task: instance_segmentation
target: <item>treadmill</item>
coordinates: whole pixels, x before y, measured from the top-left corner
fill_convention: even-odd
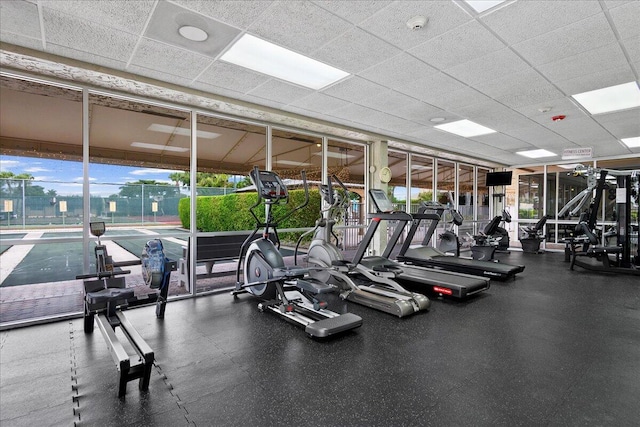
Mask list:
[[[390,260],[389,256],[403,232],[407,223],[412,221],[412,216],[402,211],[394,211],[393,207],[385,192],[379,189],[370,189],[369,192],[378,212],[368,215],[370,223],[354,257],[353,263],[362,265],[375,271],[387,271],[395,273],[394,279],[407,288],[421,292],[430,291],[439,295],[459,299],[463,299],[487,290],[490,286],[490,279],[483,277],[453,272],[443,271],[402,263]],[[398,221],[393,234],[381,256],[364,256],[367,249],[379,225],[381,220]]]
[[[512,265],[504,263],[478,260],[447,255],[436,248],[430,247],[429,242],[446,208],[437,202],[423,202],[417,214],[413,215],[412,225],[397,257],[399,261],[409,264],[448,271],[464,273],[491,278],[504,281],[511,278],[515,279],[515,275],[523,271],[525,267],[524,265]],[[416,246],[410,246],[412,240],[422,221],[430,221],[426,234],[421,244]]]

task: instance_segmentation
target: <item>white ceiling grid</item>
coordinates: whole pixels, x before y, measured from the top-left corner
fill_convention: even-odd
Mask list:
[[[468,155],[476,158],[509,165],[527,163],[516,151],[543,148],[558,154],[557,161],[564,148],[593,147],[596,157],[640,155],[640,148],[626,148],[619,139],[640,136],[640,108],[592,116],[572,101],[572,94],[639,80],[640,56],[640,0],[617,1],[601,0],[516,0],[479,15],[464,2],[449,0],[419,1],[325,1],[85,0],[81,1],[5,0],[0,2],[0,39],[6,52],[15,45],[179,85],[209,93],[375,133],[397,140]],[[317,92],[223,62],[218,58],[238,36],[249,33],[353,74],[349,77]],[[497,133],[464,139],[434,129],[430,118],[445,117],[445,123],[465,118],[496,130]],[[212,36],[207,42],[191,42],[176,36],[178,26],[187,24],[200,26]],[[416,31],[408,29],[406,21],[417,14],[429,18],[425,28]],[[552,122],[552,115],[567,115],[564,121]]]

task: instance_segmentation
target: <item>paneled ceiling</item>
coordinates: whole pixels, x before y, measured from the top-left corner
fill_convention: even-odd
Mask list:
[[[627,148],[619,139],[640,136],[640,108],[591,116],[570,95],[639,80],[640,62],[640,0],[509,1],[479,14],[464,1],[208,1],[204,0],[68,1],[0,1],[0,35],[2,59],[15,52],[28,53],[37,60],[70,59],[85,67],[169,83],[198,94],[264,107],[268,110],[386,138],[403,147],[408,143],[507,165],[533,163],[515,152],[543,148],[558,154],[543,161],[560,161],[564,148],[592,147],[596,158],[640,155],[640,148]],[[349,72],[350,76],[322,90],[313,90],[280,80],[219,60],[235,39],[247,33]],[[434,118],[444,118],[446,123],[466,118],[498,132],[466,139],[434,128]],[[193,42],[176,35],[180,25],[195,25],[214,35],[206,42]],[[411,30],[406,22],[418,14],[429,19],[424,28]],[[560,122],[551,119],[559,114],[567,117]],[[3,60],[4,70],[15,65]]]

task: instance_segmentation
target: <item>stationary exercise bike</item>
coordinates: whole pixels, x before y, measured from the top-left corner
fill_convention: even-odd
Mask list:
[[[323,296],[336,291],[335,287],[318,281],[308,275],[309,269],[297,267],[286,267],[283,258],[278,249],[279,241],[277,230],[278,224],[307,205],[309,200],[308,189],[305,171],[301,172],[305,194],[305,201],[276,220],[273,215],[273,207],[280,204],[288,204],[289,196],[286,186],[275,172],[262,170],[255,167],[250,173],[250,177],[257,190],[258,197],[255,203],[250,207],[250,211],[256,222],[256,227],[253,232],[244,242],[241,248],[236,274],[236,288],[232,293],[235,299],[241,293],[248,292],[262,300],[258,305],[260,311],[267,310],[284,317],[288,320],[303,327],[308,336],[316,338],[324,338],[360,327],[363,319],[352,313],[339,314],[328,309],[328,305]],[[265,222],[261,221],[253,209],[265,202]],[[254,238],[262,227],[264,230],[261,238]],[[272,233],[275,243],[269,239]],[[243,281],[239,278],[243,270]]]
[[[148,389],[151,371],[154,360],[154,352],[128,320],[122,310],[128,306],[148,303],[150,299],[138,300],[134,295],[134,290],[127,288],[123,275],[130,274],[130,270],[121,270],[114,267],[112,257],[108,255],[107,247],[101,243],[100,238],[105,232],[105,222],[90,222],[90,233],[99,239],[95,247],[96,274],[78,275],[76,279],[92,279],[83,281],[84,289],[84,332],[88,334],[93,333],[95,323],[97,323],[119,372],[118,396],[123,397],[126,393],[127,382],[140,378],[139,389],[144,391]],[[158,297],[157,316],[163,318],[170,272],[175,269],[176,263],[165,258],[160,240],[148,242],[143,255],[143,274],[148,285],[160,288],[162,297]],[[117,326],[122,331],[137,355],[130,356],[115,333]],[[156,262],[162,259],[162,269]]]
[[[430,300],[424,295],[408,291],[394,280],[395,272],[382,269],[375,270],[367,268],[361,264],[354,264],[344,259],[341,251],[333,241],[338,242],[338,238],[333,229],[337,218],[345,212],[349,203],[349,191],[336,175],[328,178],[328,185],[321,185],[320,189],[323,199],[329,207],[320,213],[327,215],[317,220],[314,229],[302,234],[298,240],[296,245],[294,258],[297,264],[298,249],[303,239],[310,234],[314,234],[304,260],[311,276],[319,281],[337,286],[340,290],[340,296],[344,299],[392,314],[401,317],[416,313],[422,310],[427,310],[430,306]],[[332,179],[342,188],[343,195],[333,190]]]

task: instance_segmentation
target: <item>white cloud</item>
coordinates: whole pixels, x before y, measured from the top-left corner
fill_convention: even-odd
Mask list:
[[[12,160],[0,159],[0,169],[2,170],[14,168],[20,165],[19,161]]]
[[[132,175],[138,176],[139,175],[154,175],[166,173],[168,174],[176,172],[175,170],[161,169],[156,169],[146,168],[148,169],[143,169],[135,170],[129,173]]]
[[[30,167],[25,169],[25,172],[33,173],[38,172],[49,172],[52,170],[40,167]]]

